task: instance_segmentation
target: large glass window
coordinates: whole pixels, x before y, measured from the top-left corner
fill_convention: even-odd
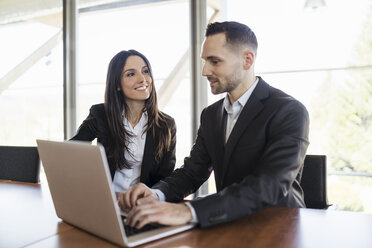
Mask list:
[[[191,142],[190,82],[189,49],[190,45],[189,10],[189,1],[166,1],[155,4],[129,6],[112,4],[112,8],[106,8],[111,5],[104,6],[104,12],[98,8],[94,11],[81,11],[79,21],[79,74],[80,82],[78,88],[78,126],[89,113],[90,105],[104,102],[104,96],[106,75],[109,62],[114,55],[122,50],[134,49],[144,54],[149,60],[152,66],[159,103],[159,109],[175,118],[177,129],[177,165],[181,165],[185,156],[189,154]],[[168,89],[172,89],[170,94],[165,93]]]
[[[372,212],[372,202],[370,196],[372,192],[372,157],[371,153],[372,145],[372,50],[371,46],[372,38],[372,1],[325,0],[325,6],[316,6],[319,8],[305,8],[305,1],[272,0],[258,1],[228,0],[225,19],[243,22],[252,28],[257,35],[259,46],[256,67],[256,73],[270,84],[290,94],[302,102],[307,108],[311,117],[310,132],[310,145],[308,149],[308,154],[327,154],[328,172],[328,193],[330,203],[337,204],[339,209],[358,211]]]
[[[0,145],[13,145],[36,146],[35,138],[63,140],[63,93],[62,86],[63,82],[62,47],[61,15],[53,13],[45,19],[28,19],[21,15],[26,12],[20,9],[18,14],[16,8],[12,8],[10,2],[8,15],[13,17],[10,21],[8,16],[0,16],[1,23],[0,28],[0,110]],[[39,11],[35,10],[34,16],[38,15]],[[14,15],[20,18],[14,19]]]

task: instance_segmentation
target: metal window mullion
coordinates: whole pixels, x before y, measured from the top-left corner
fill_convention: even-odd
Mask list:
[[[192,119],[191,117],[192,125],[192,131],[191,129],[192,137],[192,143],[194,143],[197,133],[198,128],[200,123],[200,115],[203,108],[207,106],[208,102],[207,97],[207,84],[206,80],[202,76],[202,63],[200,57],[201,46],[204,38],[205,29],[207,24],[207,0],[190,0],[191,37],[191,103]],[[196,193],[195,196],[203,195],[208,193],[208,182],[205,182]]]
[[[76,118],[77,108],[76,104],[77,88],[77,41],[77,24],[78,20],[77,1],[73,0],[63,0],[63,90],[64,131],[64,139],[68,139],[72,137],[76,130]]]

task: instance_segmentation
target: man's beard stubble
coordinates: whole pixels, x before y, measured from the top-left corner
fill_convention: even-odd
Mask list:
[[[219,94],[226,92],[230,92],[234,90],[241,82],[241,75],[237,75],[238,73],[236,72],[234,73],[233,73],[224,78],[223,79],[224,83],[221,83],[221,80],[218,78],[211,76],[207,77],[208,81],[215,82],[211,87],[211,92],[216,95]]]

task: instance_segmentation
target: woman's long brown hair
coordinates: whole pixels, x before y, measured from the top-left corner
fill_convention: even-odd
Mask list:
[[[106,83],[105,98],[104,105],[109,128],[110,138],[108,139],[107,152],[108,159],[110,163],[114,163],[118,169],[131,168],[131,164],[124,158],[124,150],[129,152],[128,147],[130,134],[124,127],[122,113],[128,113],[128,106],[125,100],[125,96],[122,91],[118,91],[121,87],[121,80],[122,72],[127,60],[131,56],[138,56],[142,58],[148,67],[152,81],[152,85],[149,98],[145,102],[143,112],[147,112],[148,116],[148,120],[144,133],[151,129],[156,146],[155,149],[155,158],[153,159],[159,160],[170,147],[171,141],[171,130],[167,123],[168,117],[163,114],[158,110],[157,99],[152,71],[149,61],[144,55],[134,50],[124,50],[115,55],[112,59],[109,64]]]

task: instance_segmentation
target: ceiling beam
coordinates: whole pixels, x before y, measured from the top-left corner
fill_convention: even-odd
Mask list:
[[[32,54],[27,57],[20,63],[16,66],[0,79],[0,94],[5,90],[15,81],[21,76],[35,64],[46,55],[55,47],[59,44],[58,43],[62,40],[62,31],[61,29],[58,33],[51,38],[39,48],[32,53]]]

